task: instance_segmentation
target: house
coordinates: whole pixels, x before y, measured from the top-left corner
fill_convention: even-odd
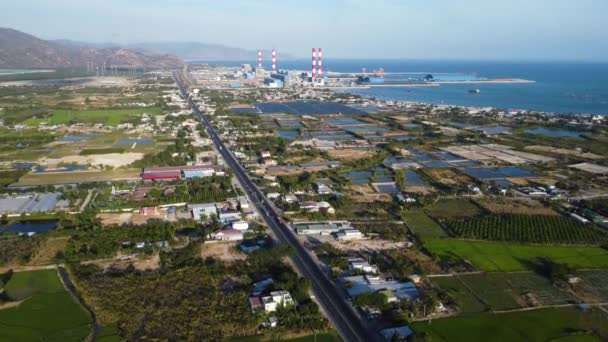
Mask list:
[[[297,197],[293,194],[289,194],[285,195],[282,195],[281,197],[282,201],[289,204],[293,203],[297,203],[298,201]]]
[[[421,276],[417,274],[413,274],[409,276],[408,275],[408,279],[412,281],[415,284],[419,284],[421,281]]]
[[[242,219],[241,212],[237,210],[225,209],[223,210],[218,210],[218,218],[220,222],[225,224],[230,223],[235,221],[239,221]]]
[[[246,196],[238,196],[237,199],[239,204],[240,210],[245,210],[250,208],[250,204]]]
[[[264,159],[263,164],[266,166],[274,166],[278,165],[277,161],[273,159]]]
[[[257,282],[253,283],[254,289],[253,287],[252,294],[254,296],[258,296],[262,294],[268,287],[274,283],[274,280],[271,278],[266,278]]]
[[[222,230],[214,234],[214,239],[218,240],[227,241],[234,241],[243,240],[243,231],[234,229],[225,229],[227,230]]]
[[[266,150],[263,150],[260,155],[261,155],[262,158],[270,158],[271,156],[271,155],[270,151]]]
[[[266,194],[267,198],[271,200],[275,200],[281,197],[281,194],[279,193],[274,192],[272,193],[268,193]]]
[[[347,258],[347,260],[349,264],[349,269],[352,271],[361,271],[366,273],[370,273],[377,274],[379,270],[377,266],[375,265],[371,265],[366,261],[361,258],[355,257],[350,257],[352,258]]]
[[[289,292],[281,290],[282,291],[274,291],[270,292],[270,295],[261,297],[261,300],[264,306],[264,310],[267,312],[272,312],[276,311],[279,305],[285,305],[283,306],[293,305],[294,302]]]
[[[251,296],[250,298],[249,296],[249,301],[252,313],[254,313],[264,308],[264,305],[263,305],[260,297],[258,296]]]
[[[414,331],[408,326],[400,326],[402,327],[397,327],[384,329],[380,331],[381,335],[383,336],[386,341],[406,341],[410,336],[414,335]]]
[[[323,201],[321,201],[317,203],[317,207],[319,212],[330,214],[335,214],[335,210],[331,205],[330,203]]]
[[[342,229],[337,233],[336,234],[336,239],[341,241],[352,240],[362,239],[364,238],[363,234],[359,230],[353,229]]]
[[[236,230],[241,230],[241,231],[249,229],[249,225],[248,222],[244,221],[234,221],[236,222],[232,222],[231,227]]]
[[[317,183],[314,185],[316,192],[320,195],[325,195],[330,194],[332,193],[332,189],[326,185],[322,183]]]
[[[309,212],[319,212],[319,210],[318,203],[314,201],[305,201],[300,204],[300,210],[306,211]]]

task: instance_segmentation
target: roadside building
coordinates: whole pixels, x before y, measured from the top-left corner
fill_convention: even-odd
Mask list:
[[[213,216],[217,217],[218,213],[217,208],[215,203],[203,203],[199,204],[190,204],[189,207],[195,220],[200,220],[204,221],[208,220]]]
[[[231,224],[232,229],[244,231],[249,229],[249,225],[248,222],[244,221],[236,221]]]
[[[311,222],[301,222],[293,224],[293,226],[297,234],[302,235],[330,235],[338,232],[342,229],[352,229],[351,224],[347,221],[316,221]]]

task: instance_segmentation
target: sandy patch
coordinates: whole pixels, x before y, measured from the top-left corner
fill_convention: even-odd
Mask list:
[[[364,159],[372,157],[375,153],[372,151],[361,150],[355,149],[337,149],[328,151],[328,154],[333,158],[344,161],[350,161]]]
[[[238,241],[229,241],[227,242],[212,242],[206,243],[202,246],[201,253],[201,257],[205,258],[208,257],[218,258],[219,259],[228,262],[232,262],[246,259],[246,255],[238,250],[237,249]]]
[[[102,225],[106,226],[111,225],[120,225],[125,224],[131,222],[131,217],[134,215],[131,213],[101,213],[96,216],[101,220]]]
[[[351,241],[329,241],[330,244],[338,249],[345,251],[359,251],[363,250],[372,251],[376,251],[396,249],[401,249],[406,248],[406,244],[402,241],[398,242],[387,240],[355,240]]]
[[[143,158],[144,154],[142,153],[130,152],[128,153],[116,153],[82,156],[76,155],[59,158],[42,158],[37,161],[42,165],[49,166],[57,166],[60,164],[76,164],[85,165],[89,164],[94,165],[103,165],[115,167],[121,167],[129,165],[138,160]]]

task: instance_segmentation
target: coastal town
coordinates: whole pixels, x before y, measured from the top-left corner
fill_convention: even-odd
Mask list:
[[[491,2],[308,2],[253,1],[205,2],[69,1],[37,2],[25,0],[4,5],[0,30],[0,341],[70,341],[115,342],[130,341],[333,342],[608,341],[608,68],[601,16],[608,8],[598,0],[573,4],[560,0],[535,3]]]

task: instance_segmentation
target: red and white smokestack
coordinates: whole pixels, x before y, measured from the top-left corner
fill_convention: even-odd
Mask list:
[[[312,48],[312,79],[314,80],[316,76],[316,63],[317,53],[316,48]]]
[[[323,78],[322,58],[322,48],[318,48],[318,78],[321,79]]]
[[[276,49],[273,48],[272,53],[272,72],[275,73],[276,73]]]
[[[258,51],[258,68],[261,69],[262,67],[262,51],[260,48]]]

